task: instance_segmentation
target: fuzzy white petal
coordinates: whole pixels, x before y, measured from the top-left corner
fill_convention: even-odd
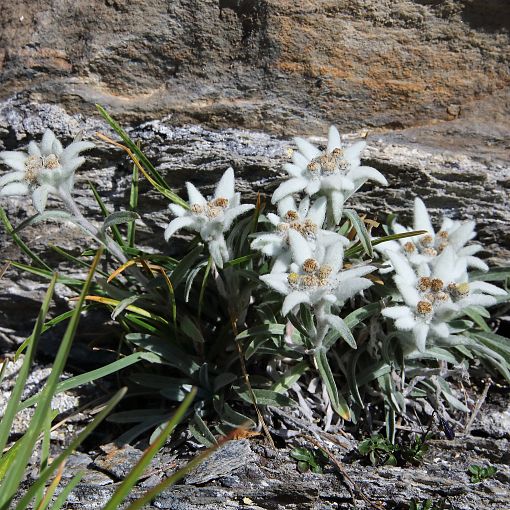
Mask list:
[[[52,153],[53,145],[53,144],[56,139],[55,134],[49,129],[48,129],[44,132],[40,146],[41,151],[42,155],[46,156]]]
[[[353,278],[344,282],[340,287],[336,289],[335,294],[336,297],[339,302],[343,302],[353,297],[360,292],[368,288],[373,285],[373,282],[365,278]]]
[[[434,235],[434,232],[427,209],[424,203],[420,198],[416,197],[414,201],[414,230],[426,230],[429,234]]]
[[[6,165],[16,171],[23,172],[25,171],[25,162],[27,158],[26,154],[16,151],[4,151],[0,153],[0,157]]]
[[[399,252],[388,251],[386,254],[393,266],[397,274],[409,282],[414,284],[416,281],[416,274],[403,254]]]
[[[186,182],[186,186],[190,205],[196,205],[194,204],[200,205],[202,206],[207,204],[207,202],[203,195],[200,192],[192,183],[188,182]]]
[[[22,182],[10,182],[0,189],[0,196],[22,195],[26,195],[29,191],[29,187],[26,183]]]
[[[477,257],[471,256],[466,256],[465,260],[467,267],[475,268],[484,271],[488,271],[489,267],[484,261]]]
[[[443,322],[434,324],[431,324],[431,329],[435,335],[441,338],[448,338],[450,335],[450,331],[447,324]]]
[[[416,326],[417,322],[414,317],[414,316],[410,314],[396,319],[395,322],[395,327],[400,330],[405,331],[410,331]]]
[[[289,242],[293,260],[299,265],[302,265],[306,259],[312,258],[312,251],[309,244],[303,236],[296,231],[290,228],[289,233]]]
[[[464,247],[457,251],[458,256],[470,256],[474,255],[483,249],[484,248],[480,245],[476,244],[472,244]]]
[[[305,292],[300,291],[296,291],[289,294],[284,300],[282,307],[282,315],[286,316],[293,308],[299,304],[304,303],[310,303],[310,299],[309,295]]]
[[[287,279],[287,273],[279,273],[275,272],[264,275],[260,276],[260,278],[264,283],[278,292],[285,295],[289,294],[289,287]]]
[[[344,202],[344,194],[339,191],[334,191],[330,194],[331,202],[331,210],[335,223],[338,224],[341,220]]]
[[[279,186],[274,192],[271,201],[274,205],[275,204],[282,199],[288,195],[301,191],[307,186],[308,182],[305,178],[293,178],[286,181],[282,182]]]
[[[394,319],[402,318],[403,317],[412,316],[412,312],[410,308],[406,306],[394,306],[392,307],[384,308],[381,312],[383,316],[388,317]]]
[[[454,232],[449,235],[448,241],[451,246],[456,250],[462,248],[468,241],[472,239],[476,236],[475,229],[475,221],[468,221],[461,224]]]
[[[303,175],[304,169],[301,167],[292,163],[286,163],[283,165],[283,169],[292,177],[300,177]]]
[[[235,179],[234,172],[233,168],[229,167],[222,176],[215,189],[214,198],[225,198],[229,200],[234,196],[235,183]]]
[[[50,188],[47,186],[43,185],[38,187],[33,191],[32,196],[33,205],[38,212],[41,213],[43,212],[46,206],[48,195]]]
[[[414,282],[410,284],[406,279],[401,276],[394,276],[394,280],[401,295],[404,301],[408,306],[415,307],[421,299],[420,295],[416,287]]]
[[[306,171],[307,166],[309,162],[309,159],[307,158],[299,152],[298,151],[294,151],[292,155],[292,160],[294,164],[298,167],[302,168],[303,172]]]
[[[429,328],[428,324],[422,323],[418,323],[413,329],[413,333],[417,349],[421,352],[425,352],[426,348],[426,342],[428,334]]]
[[[321,153],[318,148],[306,140],[299,137],[295,137],[294,141],[298,147],[299,151],[307,158],[310,160],[320,155]]]
[[[354,166],[358,166],[359,164],[361,152],[364,150],[367,144],[363,141],[359,141],[350,146],[344,150],[343,156],[345,160],[347,160],[350,164]]]
[[[24,171],[16,171],[14,172],[10,172],[0,177],[0,187],[4,186],[9,183],[18,181],[22,181],[24,179],[25,173]]]
[[[230,255],[224,237],[220,235],[209,242],[208,245],[209,251],[213,260],[217,267],[222,268],[224,264],[230,259]]]
[[[183,216],[189,212],[183,207],[177,204],[170,204],[169,207],[170,210],[175,216],[179,217]]]
[[[91,149],[95,147],[94,143],[85,141],[78,142],[73,142],[63,150],[61,156],[59,158],[63,166],[69,161],[74,158],[80,153],[85,150]]]
[[[41,156],[41,152],[39,147],[37,143],[35,141],[31,141],[28,146],[28,154],[31,156],[36,156],[40,157]]]
[[[227,231],[231,228],[232,223],[238,216],[242,215],[251,210],[255,208],[255,205],[251,204],[243,204],[236,207],[227,209],[224,214],[223,225],[223,230]]]
[[[469,287],[471,291],[477,291],[481,292],[495,296],[500,295],[505,295],[508,293],[503,289],[487,282],[480,281],[470,282]]]
[[[295,201],[292,195],[288,195],[283,198],[279,200],[277,206],[278,214],[283,218],[287,212],[291,210],[293,211],[297,211],[297,206]],[[279,217],[279,221],[281,221],[280,219]],[[269,213],[268,216],[269,218]]]
[[[336,148],[340,148],[341,146],[341,140],[340,135],[336,127],[334,126],[330,126],[328,136],[327,152],[331,152]]]
[[[168,241],[171,236],[178,230],[185,227],[194,226],[193,230],[197,231],[196,230],[196,223],[197,225],[196,219],[189,215],[190,216],[184,216],[178,217],[171,221],[165,230],[164,235],[165,240]]]
[[[385,186],[389,185],[386,179],[379,171],[374,168],[366,166],[360,166],[354,168],[348,173],[346,177],[352,180],[371,180],[379,183]]]

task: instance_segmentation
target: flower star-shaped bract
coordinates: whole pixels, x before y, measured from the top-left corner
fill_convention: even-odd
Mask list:
[[[52,131],[48,129],[44,134],[40,145],[33,141],[28,144],[28,154],[21,151],[5,151],[0,153],[0,157],[6,165],[13,169],[13,172],[8,173],[0,178],[0,195],[6,196],[17,195],[25,195],[31,193],[34,207],[40,214],[44,211],[49,193],[56,195],[63,193],[69,196],[73,191],[75,171],[84,163],[85,158],[78,156],[80,152],[94,147],[94,143],[81,141],[73,142],[64,149]]]
[[[317,308],[323,305],[342,304],[359,292],[371,286],[373,282],[361,277],[376,269],[372,266],[363,266],[343,271],[343,245],[341,241],[337,241],[326,247],[321,245],[314,254],[304,237],[294,230],[289,230],[289,240],[293,262],[290,272],[272,273],[261,276],[261,280],[278,292],[286,296],[282,308],[282,315],[286,315],[296,306],[303,303],[313,306]]]
[[[228,231],[236,218],[255,207],[251,204],[240,204],[240,193],[235,193],[235,183],[234,172],[232,168],[228,168],[223,175],[216,187],[213,198],[208,201],[191,182],[186,183],[190,209],[174,204],[169,205],[172,212],[177,217],[170,222],[165,231],[164,236],[167,241],[178,229],[185,228],[199,233],[203,241],[207,243],[211,257],[220,269],[231,257],[223,234]]]
[[[447,247],[443,251],[432,268],[432,272],[426,271],[427,274],[417,274],[408,261],[401,253],[393,252],[387,253],[396,271],[395,282],[405,305],[386,308],[381,312],[384,316],[394,319],[396,328],[402,331],[412,331],[413,339],[413,349],[424,353],[428,343],[453,345],[461,343],[461,338],[455,336],[455,332],[447,323],[453,319],[462,315],[462,310],[472,305],[485,306],[490,306],[496,303],[494,296],[507,294],[504,290],[485,282],[469,282],[452,279],[452,275],[457,275],[457,279],[465,274],[465,269],[458,270],[457,266],[462,263],[456,256],[452,247]],[[421,269],[427,270],[429,266],[421,266]]]
[[[330,126],[327,149],[323,152],[307,141],[301,138],[294,139],[298,149],[292,156],[293,162],[283,166],[291,178],[283,183],[275,190],[271,202],[275,204],[287,196],[294,193],[304,191],[309,197],[318,193],[328,198],[329,213],[334,219],[337,224],[340,220],[345,199],[369,179],[387,186],[387,181],[381,173],[372,167],[360,166],[360,154],[367,144],[363,142],[358,142],[343,150],[339,133],[335,126]]]
[[[488,267],[486,263],[474,255],[483,248],[477,244],[465,245],[476,236],[474,221],[461,222],[444,217],[441,227],[437,233],[434,230],[426,206],[420,198],[415,198],[414,205],[414,215],[413,230],[427,230],[427,234],[399,240],[400,244],[396,241],[387,242],[380,245],[380,251],[398,251],[403,250],[411,264],[415,266],[433,263],[446,247],[450,247],[465,266],[487,271]],[[396,234],[409,232],[412,230],[395,222],[392,229]]]
[[[340,241],[345,245],[349,244],[349,240],[343,236],[331,231],[322,229],[325,220],[327,203],[325,197],[319,197],[310,207],[310,201],[308,197],[303,198],[298,208],[294,199],[290,194],[278,203],[278,214],[268,213],[267,218],[274,227],[274,232],[259,234],[251,244],[252,249],[259,250],[266,255],[275,258],[271,272],[283,272],[287,271],[292,259],[289,243],[289,231],[294,230],[300,233],[309,243],[312,251],[316,249],[318,243],[329,244],[336,241]]]

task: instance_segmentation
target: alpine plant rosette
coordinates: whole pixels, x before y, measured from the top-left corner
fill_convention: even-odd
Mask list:
[[[85,158],[78,155],[83,151],[94,147],[94,143],[83,141],[74,141],[64,149],[62,145],[51,130],[47,129],[44,134],[40,145],[33,141],[28,144],[28,153],[21,151],[6,151],[0,152],[0,158],[12,171],[0,177],[0,196],[26,195],[31,194],[34,207],[39,213],[43,212],[46,206],[48,195],[63,196],[68,197],[72,194],[76,170],[85,162]]]
[[[272,198],[272,203],[275,204],[292,193],[304,192],[307,196],[322,195],[327,198],[328,208],[328,217],[333,219],[335,224],[340,221],[345,200],[368,180],[372,180],[384,185],[388,184],[384,176],[377,170],[368,166],[361,166],[360,155],[366,146],[365,142],[361,141],[347,147],[343,147],[339,133],[335,127],[331,126],[329,130],[328,143],[325,151],[321,151],[311,143],[301,138],[293,139],[299,149],[292,154],[292,163],[288,163],[283,166],[290,178],[279,186],[275,191]]]
[[[171,211],[176,217],[167,226],[164,235],[166,242],[180,229],[184,228],[199,233],[203,241],[207,243],[210,254],[217,267],[221,268],[231,257],[225,238],[225,234],[231,227],[234,220],[239,216],[254,208],[253,204],[240,204],[240,192],[235,193],[235,180],[233,168],[228,168],[221,178],[216,187],[213,197],[207,200],[193,184],[187,181],[186,185],[189,201],[189,209],[173,203],[169,206]]]

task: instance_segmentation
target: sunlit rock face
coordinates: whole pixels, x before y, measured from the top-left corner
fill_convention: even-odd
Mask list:
[[[510,15],[506,0],[401,0],[385,2],[378,0],[206,0],[202,1],[174,0],[82,0],[74,2],[21,0],[17,2],[5,2],[0,14],[0,68],[3,82],[0,94],[4,97],[26,89],[35,100],[61,103],[72,111],[91,112],[94,101],[102,103],[128,120],[150,119],[172,114],[172,123],[198,122],[217,127],[243,127],[284,134],[314,134],[334,123],[346,131],[361,128],[396,129],[461,118],[477,101],[482,101],[508,86],[510,80],[508,42]],[[499,100],[497,105],[483,107],[496,113],[505,102]]]

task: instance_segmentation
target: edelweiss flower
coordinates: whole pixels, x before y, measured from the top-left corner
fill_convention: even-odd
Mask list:
[[[225,172],[216,187],[213,198],[208,201],[191,182],[186,183],[190,206],[189,210],[175,204],[170,205],[170,209],[177,217],[169,223],[165,231],[164,236],[167,241],[178,229],[185,228],[199,233],[203,241],[208,244],[209,251],[216,265],[221,268],[231,257],[223,234],[230,229],[234,219],[255,207],[251,204],[240,204],[240,193],[235,193],[235,181],[233,168],[229,168]]]
[[[46,205],[48,194],[55,194],[64,193],[70,195],[73,190],[75,170],[85,162],[85,157],[78,157],[80,152],[94,147],[94,143],[81,141],[73,142],[64,149],[52,131],[48,129],[44,134],[40,145],[33,141],[28,144],[28,154],[20,151],[4,151],[0,153],[0,157],[7,166],[11,167],[14,171],[6,174],[0,178],[0,195],[4,196],[32,194],[33,205],[39,213],[43,212]]]
[[[456,281],[451,275],[465,274],[465,270],[455,270],[459,262],[452,247],[447,247],[437,258],[431,273],[425,274],[417,274],[408,261],[401,253],[393,252],[387,253],[396,271],[395,282],[405,305],[386,308],[381,312],[385,316],[394,319],[396,328],[403,331],[412,331],[413,339],[413,347],[421,352],[426,351],[427,343],[440,344],[456,344],[461,343],[461,339],[455,335],[455,331],[449,326],[448,322],[461,315],[464,309],[472,305],[490,306],[496,303],[494,296],[507,294],[504,290],[485,282],[478,282]]]
[[[267,256],[276,257],[271,272],[286,272],[292,260],[289,242],[289,235],[290,229],[299,232],[310,245],[312,252],[317,248],[317,243],[330,244],[335,241],[339,241],[346,245],[350,243],[348,239],[334,232],[322,229],[326,213],[326,197],[321,197],[314,202],[310,208],[310,198],[304,197],[298,208],[292,196],[287,196],[278,203],[278,214],[268,213],[267,218],[275,228],[275,232],[259,234],[251,244],[252,249],[259,250]]]
[[[342,271],[343,259],[343,245],[341,241],[337,241],[326,247],[320,246],[315,255],[311,250],[310,246],[303,236],[293,229],[288,233],[293,262],[291,265],[290,272],[272,273],[261,276],[260,279],[275,290],[286,296],[282,308],[282,314],[286,315],[296,306],[303,303],[318,307],[325,304],[341,304],[359,292],[371,286],[373,282],[361,277],[376,269],[372,266],[364,266]]]
[[[432,225],[426,206],[420,198],[415,198],[414,205],[414,217],[413,230],[427,230],[427,234],[399,240],[401,242],[392,241],[379,245],[378,249],[383,252],[403,250],[412,265],[431,264],[445,248],[451,247],[457,256],[461,264],[465,264],[466,268],[471,267],[487,271],[488,267],[486,263],[474,255],[483,248],[478,245],[464,245],[476,236],[474,221],[460,222],[444,217],[440,230],[436,233]],[[396,223],[392,226],[395,234],[408,232],[412,230]]]
[[[369,179],[387,186],[387,181],[381,173],[372,167],[360,166],[360,154],[366,146],[366,142],[358,142],[346,148],[341,147],[340,135],[335,127],[330,126],[327,149],[323,152],[307,141],[301,138],[294,139],[298,149],[292,156],[293,162],[283,165],[290,177],[290,179],[282,183],[275,191],[272,198],[273,205],[292,193],[304,191],[309,197],[319,193],[326,196],[328,200],[329,212],[338,224],[340,220],[345,199]]]

